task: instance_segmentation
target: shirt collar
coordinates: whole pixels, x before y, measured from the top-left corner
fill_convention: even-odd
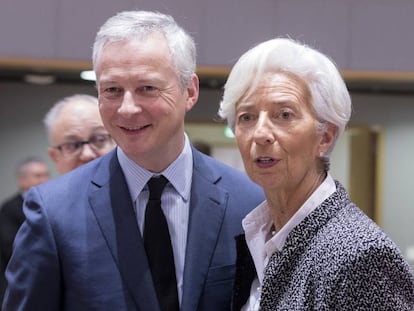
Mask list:
[[[264,268],[268,260],[273,253],[282,249],[289,233],[313,211],[318,206],[337,190],[334,180],[329,173],[322,183],[283,227],[277,233],[272,236],[270,231],[273,225],[267,201],[263,202],[252,211],[243,219],[242,224],[245,232],[246,240],[254,261],[260,282],[262,281]]]
[[[186,203],[189,200],[193,166],[193,160],[191,147],[187,136],[184,132],[185,140],[183,149],[175,161],[168,166],[164,171],[160,173],[166,177]],[[155,174],[140,166],[128,157],[120,147],[117,147],[117,154],[120,165],[126,179],[132,201],[134,202],[143,189],[150,178],[154,175],[158,175],[160,174]]]

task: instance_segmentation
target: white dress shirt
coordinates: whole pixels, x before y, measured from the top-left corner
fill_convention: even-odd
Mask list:
[[[317,207],[333,193],[337,190],[334,180],[329,173],[324,181],[306,201],[292,217],[277,233],[271,232],[272,225],[273,225],[267,201],[265,201],[258,206],[245,217],[242,222],[248,247],[253,259],[257,274],[252,284],[250,292],[250,296],[248,300],[241,310],[244,311],[259,311],[260,295],[264,274],[264,270],[272,254],[276,251],[280,251],[283,247],[289,233]]]
[[[169,181],[162,194],[162,208],[168,224],[174,257],[177,285],[179,301],[181,306],[183,283],[183,277],[189,214],[189,207],[193,167],[193,160],[192,153],[188,137],[185,134],[185,142],[183,150],[176,160],[167,168],[159,174],[155,174],[141,167],[127,157],[125,153],[118,146],[117,153],[120,165],[124,173],[131,197],[134,204],[138,224],[142,237],[144,228],[145,212],[146,205],[149,198],[149,192],[146,184],[151,177],[155,175],[164,175]]]

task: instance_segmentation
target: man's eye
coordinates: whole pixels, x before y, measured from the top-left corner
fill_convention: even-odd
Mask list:
[[[67,150],[70,151],[76,150],[77,149],[81,147],[82,145],[82,143],[80,142],[69,142],[64,144],[63,143],[62,147]]]
[[[144,86],[143,89],[144,91],[149,92],[153,92],[158,90],[159,89],[153,86]]]
[[[110,88],[106,88],[104,91],[107,93],[117,93],[121,91],[121,89],[117,87],[108,87]]]
[[[106,140],[106,137],[102,136],[96,136],[91,138],[91,142],[102,142]]]
[[[143,86],[139,88],[138,87],[137,93],[142,96],[147,97],[158,97],[160,93],[160,92],[159,88],[153,86],[147,85],[148,86]]]
[[[108,135],[98,135],[91,137],[89,141],[91,142],[89,143],[95,144],[93,143],[99,144],[104,143],[110,139],[110,136]]]

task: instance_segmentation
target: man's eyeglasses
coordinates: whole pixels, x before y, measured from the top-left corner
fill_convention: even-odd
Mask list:
[[[113,146],[113,140],[109,134],[98,134],[100,135],[95,135],[91,137],[86,141],[76,141],[64,143],[54,147],[61,152],[63,156],[73,156],[77,155],[81,152],[83,145],[87,144],[96,152],[107,149],[109,147]]]

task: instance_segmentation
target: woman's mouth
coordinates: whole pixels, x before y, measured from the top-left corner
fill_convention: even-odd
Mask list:
[[[255,161],[257,165],[261,168],[268,168],[274,165],[278,162],[277,160],[271,157],[257,157]]]

